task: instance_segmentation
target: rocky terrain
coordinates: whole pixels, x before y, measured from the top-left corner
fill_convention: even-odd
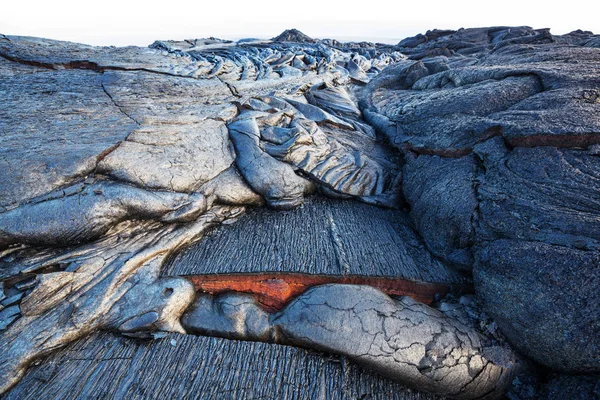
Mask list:
[[[594,399],[600,394],[600,36],[582,30],[556,37],[547,29],[497,27],[430,31],[391,45],[313,39],[294,29],[269,40],[246,39],[235,42],[215,38],[156,42],[148,47],[97,47],[45,39],[0,35],[0,339],[0,395],[4,398],[235,398],[432,399],[437,398]]]

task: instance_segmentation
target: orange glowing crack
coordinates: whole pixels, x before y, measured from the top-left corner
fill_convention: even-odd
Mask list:
[[[239,292],[253,294],[266,310],[272,312],[280,310],[293,299],[313,286],[336,283],[341,284],[369,285],[391,296],[409,296],[415,300],[429,305],[439,298],[443,297],[449,293],[451,289],[461,292],[473,292],[471,285],[453,285],[412,281],[403,279],[384,277],[312,275],[297,273],[233,273],[231,274],[218,274],[190,275],[184,277],[192,282],[197,291],[213,294],[219,294],[227,292]]]

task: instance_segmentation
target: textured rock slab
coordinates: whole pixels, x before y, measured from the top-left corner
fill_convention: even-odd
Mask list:
[[[160,74],[143,71],[108,71],[104,73],[103,85],[107,92],[124,111],[142,125],[150,125],[198,123],[208,118],[225,120],[233,117],[236,112],[235,106],[229,103],[234,97],[227,85],[216,78],[204,79],[191,79]]]
[[[270,314],[261,309],[257,300],[247,295],[228,293],[216,297],[208,295],[200,296],[182,319],[183,325],[189,332],[214,335],[236,339],[270,341],[326,351],[346,356],[377,371],[385,376],[414,388],[459,399],[493,398],[504,392],[521,366],[520,360],[509,347],[494,342],[480,333],[459,304],[441,303],[438,309],[426,306],[407,297],[391,298],[373,287],[361,285],[329,284],[311,288],[279,312]]]
[[[463,269],[470,269],[473,261],[472,253],[470,248],[473,244],[474,235],[472,222],[478,205],[474,187],[474,181],[477,169],[477,163],[474,156],[467,156],[456,159],[424,155],[415,156],[409,152],[405,158],[406,162],[403,169],[403,192],[406,199],[411,208],[410,215],[418,231],[423,237],[430,251],[445,261]]]
[[[597,373],[600,369],[600,312],[597,305],[600,300],[600,275],[598,267],[600,263],[600,253],[596,251],[585,251],[541,243],[502,239],[482,246],[477,250],[474,276],[477,293],[483,299],[487,309],[503,332],[515,347],[536,361],[551,368],[568,372]]]
[[[98,171],[114,178],[145,187],[189,192],[196,189],[229,167],[234,162],[224,121],[236,114],[235,107],[226,101],[232,95],[226,85],[216,79],[199,80],[185,79],[145,72],[111,72],[104,75],[103,84],[106,91],[111,97],[139,126],[119,147],[98,165]]]
[[[274,398],[297,399],[338,399],[379,398],[405,400],[434,399],[439,397],[411,391],[398,384],[383,378],[337,356],[325,356],[300,349],[279,345],[172,334],[161,340],[150,342],[138,342],[107,334],[97,334],[75,343],[45,360],[42,364],[33,368],[15,388],[3,397],[7,399],[32,399],[42,397],[48,399],[79,398],[112,398],[119,399],[200,397],[204,399]]]
[[[228,83],[233,93],[240,96],[291,93],[312,85],[333,80],[347,82],[350,78],[363,84],[388,65],[404,58],[400,53],[396,52],[388,45],[368,43],[343,43],[329,40],[307,41],[276,41],[242,40],[236,43],[214,40],[197,39],[183,42],[171,41],[157,41],[149,47],[161,50],[173,56],[192,60],[198,69],[196,75],[209,78],[215,76]]]
[[[531,146],[582,147],[598,143],[598,134],[600,126],[597,116],[600,105],[598,89],[600,85],[600,78],[594,72],[600,67],[600,56],[597,50],[577,46],[543,45],[537,46],[532,49],[527,46],[519,45],[506,47],[482,60],[483,68],[498,68],[507,67],[518,73],[532,73],[539,78],[544,88],[543,92],[529,98],[504,111],[494,114],[493,118],[503,128],[503,136],[514,146],[533,147]]]
[[[544,384],[540,391],[540,398],[548,400],[558,400],[567,399],[579,400],[596,399],[600,397],[600,376],[570,375],[551,374],[548,382]]]
[[[224,123],[220,121],[207,120],[202,122],[183,125],[166,125],[155,127],[148,126],[137,130],[112,153],[101,162],[98,167],[100,171],[120,180],[130,182],[142,187],[165,189],[177,191],[193,191],[228,168],[233,162],[233,156],[229,145],[228,134]]]
[[[407,38],[401,41],[395,48],[414,59],[419,59],[441,55],[446,56],[458,55],[471,56],[480,55],[505,46],[515,44],[534,44],[551,43],[556,39],[549,33],[549,29],[536,29],[526,26],[509,27],[503,26],[493,27],[460,29],[456,31],[435,29],[427,31],[426,33]],[[581,39],[590,37],[591,33],[583,34]]]
[[[47,66],[53,68],[83,68],[100,70],[107,69],[146,70],[168,74],[193,77],[197,76],[198,68],[189,58],[179,57],[150,48],[129,46],[130,47],[117,47],[111,46],[99,47],[76,43],[31,37],[13,36],[6,36],[7,40],[0,41],[0,56],[21,61],[25,63]]]
[[[68,194],[47,197],[0,214],[0,250],[17,243],[41,246],[65,246],[88,242],[98,238],[119,222],[134,219],[160,219],[165,222],[180,222],[193,220],[206,211],[207,207],[206,199],[202,195],[196,194],[191,195],[169,192],[148,191],[125,184],[121,184],[109,181],[100,181],[75,185]]]
[[[313,274],[386,276],[442,283],[459,283],[463,281],[462,277],[431,256],[413,229],[407,214],[401,211],[389,210],[355,202],[315,198],[309,200],[302,208],[284,213],[261,209],[251,210],[234,225],[220,227],[200,242],[179,254],[165,268],[163,273],[167,275],[179,275],[215,273],[255,272],[297,272]]]
[[[501,135],[512,145],[529,147],[538,146],[583,147],[600,142],[600,127],[597,117],[599,103],[597,89],[600,84],[596,71],[600,65],[600,54],[594,49],[560,44],[540,44],[533,46],[511,44],[489,54],[482,54],[468,65],[458,65],[452,62],[453,58],[438,58],[398,65],[395,80],[376,78],[367,86],[365,104],[368,109],[386,117],[394,127],[386,131],[393,144],[428,154],[432,153],[449,156],[464,155],[476,144],[492,136]]]
[[[475,148],[483,161],[484,173],[478,188],[479,210],[476,231],[480,244],[474,272],[478,291],[504,333],[523,352],[544,365],[561,370],[575,372],[597,372],[600,367],[600,313],[597,307],[600,279],[598,268],[600,257],[600,205],[598,195],[600,176],[600,158],[596,151],[558,149],[550,147],[517,148],[508,153],[501,143],[492,141]]]
[[[314,192],[315,185],[305,178],[298,175],[290,165],[279,161],[262,150],[259,140],[260,133],[256,121],[252,118],[237,120],[227,126],[236,152],[236,164],[239,170],[252,189],[261,195],[270,207],[279,210],[290,210],[303,204],[305,195]]]
[[[66,70],[56,71],[21,65],[0,58],[0,101],[3,105],[0,111],[0,131],[2,135],[2,145],[0,151],[0,209],[52,191],[92,172],[99,161],[135,128],[136,124],[118,108],[104,91],[102,85],[102,75],[93,71],[77,70]]]
[[[483,165],[486,171],[478,190],[480,216],[478,227],[478,234],[482,240],[490,240],[507,237],[516,239],[536,241],[579,249],[600,251],[600,199],[597,194],[600,189],[600,153],[597,149],[592,151],[558,149],[550,147],[526,148],[517,148],[508,153],[501,145],[489,143],[478,148],[479,153],[484,160]]]
[[[459,399],[473,399],[500,395],[510,383],[519,365],[518,357],[507,347],[491,343],[474,329],[452,318],[448,318],[441,312],[403,296],[395,301],[369,286],[347,285],[325,285],[313,288],[298,298],[273,318],[272,324],[280,329],[281,341],[346,355],[388,377],[432,393],[440,394]]]
[[[377,109],[396,124],[397,129],[394,144],[401,147],[406,141],[411,148],[424,149],[450,149],[457,150],[468,147],[490,134],[489,130],[494,124],[490,115],[505,110],[542,90],[538,80],[533,76],[508,77],[494,81],[490,73],[490,77],[477,84],[431,90],[385,91],[377,94]]]

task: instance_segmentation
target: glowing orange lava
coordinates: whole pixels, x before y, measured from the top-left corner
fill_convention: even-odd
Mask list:
[[[230,274],[211,274],[186,276],[194,285],[196,290],[212,294],[219,294],[227,292],[239,292],[253,294],[266,310],[273,312],[281,309],[293,299],[313,286],[336,283],[343,284],[368,285],[374,287],[391,296],[408,296],[422,303],[429,304],[449,293],[451,286],[446,284],[420,282],[394,278],[382,277],[347,276],[313,275],[297,273],[234,273]],[[462,292],[473,291],[469,285],[457,285],[456,289]]]

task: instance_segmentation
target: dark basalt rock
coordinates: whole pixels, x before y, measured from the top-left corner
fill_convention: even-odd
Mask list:
[[[429,253],[411,223],[406,211],[386,209],[349,200],[334,200],[313,196],[307,199],[303,207],[290,212],[283,213],[263,208],[250,210],[234,224],[217,228],[203,240],[187,248],[167,263],[163,271],[164,276],[208,274],[290,272],[314,275],[346,275],[380,277],[395,277],[419,281],[461,285],[468,282],[466,278]]]
[[[476,232],[481,245],[477,247],[477,261],[474,268],[474,275],[479,294],[503,331],[520,350],[542,364],[562,371],[587,373],[600,371],[600,341],[594,339],[600,336],[600,312],[595,305],[598,300],[600,277],[597,266],[600,258],[598,214],[600,209],[597,197],[600,168],[600,159],[595,151],[557,149],[552,147],[520,148],[507,152],[502,145],[487,143],[476,149],[483,161],[484,173],[478,188],[479,214]]]
[[[296,29],[288,29],[283,32],[279,35],[271,39],[272,41],[277,42],[288,42],[309,43],[313,43],[316,41],[300,31]]]
[[[194,191],[230,167],[234,160],[224,120],[235,116],[235,107],[227,102],[231,95],[230,89],[216,78],[199,80],[187,79],[141,71],[131,72],[111,71],[103,74],[103,87],[120,109],[139,125],[132,133],[98,164],[97,171],[103,174],[141,187],[182,192]],[[148,168],[154,165],[161,168]]]
[[[203,195],[196,194],[192,195],[169,192],[152,192],[127,185],[108,182],[99,182],[88,184],[82,184],[75,187],[72,193],[43,199],[37,202],[30,203],[0,214],[0,250],[17,243],[47,246],[63,246],[91,241],[106,233],[114,225],[125,220],[136,219],[160,219],[165,222],[177,222],[192,221],[207,210],[207,202]]]
[[[85,69],[97,71],[112,70],[142,70],[178,76],[193,76],[197,69],[188,58],[184,58],[169,54],[163,54],[155,49],[130,46],[126,47],[116,47],[112,46],[98,47],[76,43],[31,37],[7,36],[8,40],[0,40],[0,55],[4,58],[31,65],[53,69]]]
[[[600,66],[600,55],[594,49],[563,44],[540,44],[532,45],[512,44],[488,53],[484,53],[467,65],[455,64],[461,57],[438,58],[395,65],[393,75],[383,73],[370,83],[363,95],[363,107],[386,118],[392,127],[384,130],[394,145],[424,153],[451,156],[463,155],[471,151],[473,146],[493,136],[502,135],[511,146],[585,147],[600,142],[597,114],[599,105],[594,99],[600,82],[597,74],[591,73]]]
[[[518,148],[508,152],[499,140],[476,147],[476,151],[483,160],[482,164],[485,171],[478,186],[479,216],[477,227],[478,240],[486,241],[504,238],[542,242],[547,244],[595,252],[600,252],[600,233],[598,218],[600,211],[600,203],[597,194],[600,189],[600,154],[595,150],[581,150],[559,149],[552,147]]]
[[[522,240],[500,239],[477,247],[474,274],[477,294],[483,299],[487,309],[507,337],[521,352],[542,364],[554,369],[567,372],[596,373],[600,372],[600,318],[598,309],[600,277],[597,266],[600,262],[600,253]]]
[[[570,399],[577,400],[584,400],[600,398],[600,378],[592,376],[578,375],[570,375],[552,374],[546,383],[542,387],[540,391],[540,398],[550,400]]]
[[[228,126],[238,156],[236,160],[237,166],[253,189],[262,194],[271,207],[284,209],[295,207],[302,203],[304,194],[310,192],[311,186],[295,172],[308,177],[333,197],[356,197],[366,202],[392,207],[399,205],[398,188],[400,177],[395,154],[387,150],[376,138],[373,129],[362,121],[358,109],[346,109],[351,99],[341,90],[310,88],[311,100],[332,110],[334,115],[314,105],[305,103],[302,97],[296,99],[269,97],[256,97],[241,105],[241,112]],[[324,90],[329,98],[318,98]],[[278,171],[275,176],[264,171],[270,170]],[[341,104],[345,107],[331,107],[332,103]]]
[[[482,54],[494,49],[509,45],[520,44],[541,44],[554,42],[554,37],[550,34],[549,29],[535,29],[525,26],[519,27],[500,27],[459,29],[459,31],[434,29],[410,38],[403,39],[395,48],[413,59],[419,59],[432,56],[437,51],[444,50],[454,54],[473,55],[478,57]]]
[[[599,286],[597,270],[598,246],[598,149],[599,137],[597,89],[600,85],[596,72],[600,63],[600,53],[584,45],[597,39],[590,32],[576,32],[560,37],[549,37],[547,30],[535,31],[528,28],[486,28],[459,31],[430,33],[403,41],[400,45],[415,61],[401,61],[372,79],[361,94],[361,107],[365,118],[405,154],[402,188],[417,228],[433,253],[458,267],[470,268],[472,251],[476,253],[474,271],[477,291],[501,329],[520,350],[537,361],[552,368],[573,372],[598,371],[600,346],[597,340],[600,314],[592,305]],[[427,57],[421,53],[451,50],[447,57]]]
[[[218,296],[206,295],[199,297],[182,318],[182,324],[189,333],[203,335],[215,336],[233,339],[260,341],[267,341],[271,339],[272,329],[269,315],[256,301],[252,295],[231,293]]]
[[[403,190],[405,198],[411,208],[410,215],[418,230],[422,235],[430,251],[448,263],[460,269],[471,269],[473,261],[471,248],[474,242],[473,220],[478,204],[474,187],[474,181],[478,167],[475,157],[471,155],[462,157],[457,159],[407,153],[403,170]]]

